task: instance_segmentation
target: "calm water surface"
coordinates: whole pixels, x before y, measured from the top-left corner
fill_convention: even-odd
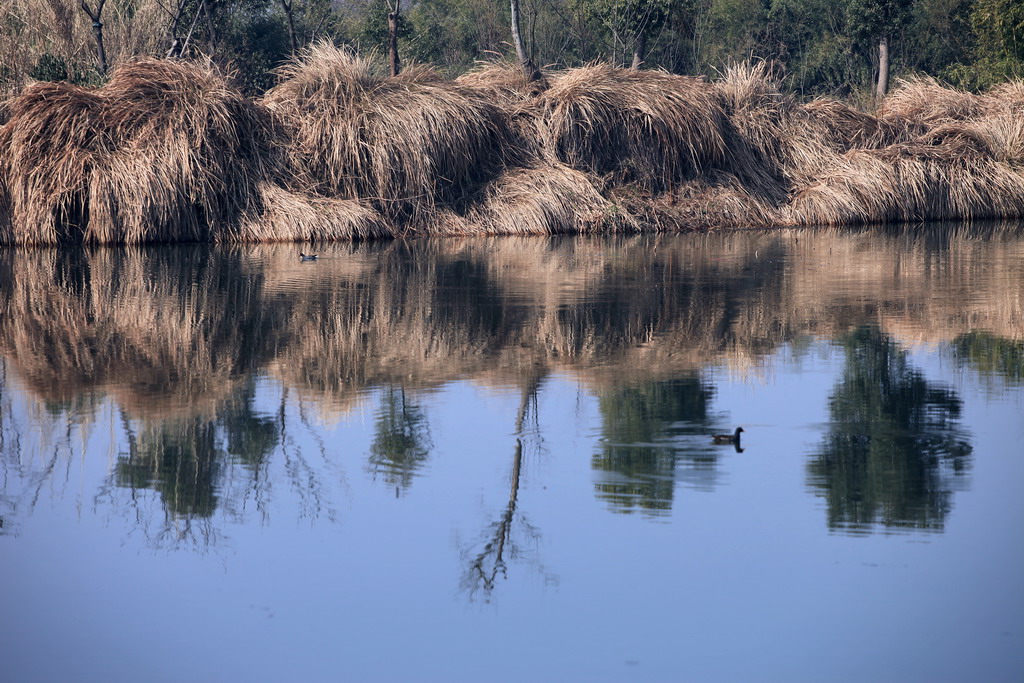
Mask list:
[[[601,239],[489,239],[325,246],[317,263],[300,263],[295,246],[6,251],[0,254],[0,660],[4,681],[526,681],[821,681],[1020,681],[1024,675],[1024,230],[945,226],[927,230],[753,233]],[[712,446],[710,435],[745,427],[741,446]]]

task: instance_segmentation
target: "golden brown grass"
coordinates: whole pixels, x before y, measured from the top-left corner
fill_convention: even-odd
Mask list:
[[[438,216],[439,231],[448,234],[529,235],[545,235],[567,233],[635,231],[641,228],[632,216],[603,196],[591,176],[563,165],[538,163],[532,166],[509,169],[468,202],[460,213],[448,212]]]
[[[477,63],[474,68],[454,79],[456,84],[481,92],[488,100],[505,107],[531,101],[544,92],[550,85],[547,75],[541,81],[530,81],[526,76],[520,64],[511,60],[497,60]]]
[[[381,64],[320,42],[280,71],[280,82],[258,103],[245,98],[209,63],[144,59],[120,65],[103,88],[89,89],[62,83],[32,83],[0,110],[0,242],[26,244],[365,239],[410,235],[552,234],[561,232],[703,230],[725,227],[869,223],[1024,216],[1024,83],[1010,82],[979,95],[953,90],[925,77],[901,81],[875,114],[829,98],[800,103],[781,90],[781,75],[767,62],[732,65],[717,81],[596,65],[547,74],[544,83],[528,83],[514,64],[497,61],[448,82],[428,67],[414,65],[395,78],[384,76]]]
[[[294,175],[296,188],[324,196],[367,201],[390,218],[418,223],[439,204],[457,199],[500,172],[509,136],[507,117],[498,107],[473,90],[444,80],[428,66],[411,66],[394,79],[383,75],[381,65],[324,42],[308,48],[299,58],[280,70],[280,83],[268,92],[263,101],[279,118],[287,132],[285,141],[290,169]]]
[[[932,77],[919,76],[898,80],[895,88],[888,94],[879,107],[879,115],[882,119],[901,121],[910,121],[927,125],[933,125],[955,121],[963,121],[979,115],[984,111],[985,106],[984,97],[945,86]]]
[[[679,183],[721,163],[726,153],[726,143],[722,136],[723,110],[712,88],[703,79],[672,75],[658,71],[638,71],[597,64],[566,71],[551,78],[551,86],[536,99],[540,138],[549,157],[581,170],[601,176],[608,175],[616,182],[637,184],[653,192],[665,191]]]
[[[358,200],[312,197],[284,189],[273,183],[266,182],[260,185],[259,211],[249,211],[244,215],[238,230],[231,238],[241,242],[358,240],[387,238],[396,236],[396,228],[378,212]],[[268,234],[274,238],[267,239]]]
[[[13,228],[9,240],[19,244],[95,243],[135,243],[159,241],[207,241],[225,238],[239,215],[255,201],[258,183],[270,173],[267,150],[271,132],[269,115],[229,86],[212,64],[143,59],[119,66],[103,88],[89,89],[63,83],[34,83],[12,101],[9,121],[0,129],[0,147],[8,150],[0,165],[9,187]]]

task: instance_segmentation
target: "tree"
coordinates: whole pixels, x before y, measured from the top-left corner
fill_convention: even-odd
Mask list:
[[[394,77],[398,75],[400,69],[400,65],[398,53],[398,29],[400,14],[400,0],[394,0],[393,4],[390,8],[388,15],[388,42],[389,64],[390,75]]]
[[[584,5],[586,13],[604,27],[611,33],[613,58],[621,45],[623,57],[631,53],[631,69],[639,69],[646,57],[648,39],[663,26],[672,7],[668,0],[586,0]]]
[[[890,51],[893,38],[908,25],[911,17],[912,4],[901,0],[850,0],[848,7],[848,24],[852,34],[855,39],[877,45],[877,53],[878,65],[875,91],[878,98],[884,97],[888,89],[890,70]]]
[[[106,0],[99,0],[94,11],[86,1],[82,0],[81,5],[82,10],[90,17],[97,47],[97,55],[98,67],[101,72],[105,74],[108,69],[107,59],[104,45],[103,34],[103,24],[101,19]]]
[[[511,16],[511,28],[514,46],[516,51],[517,57],[526,77],[531,82],[542,80],[542,74],[526,51],[523,40],[521,30],[521,16],[519,0],[510,0]]]

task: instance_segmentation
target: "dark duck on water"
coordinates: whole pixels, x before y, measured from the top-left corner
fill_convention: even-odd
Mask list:
[[[737,427],[733,434],[717,434],[712,436],[712,443],[719,445],[734,445],[739,446],[741,438],[740,434],[744,431],[742,427]]]

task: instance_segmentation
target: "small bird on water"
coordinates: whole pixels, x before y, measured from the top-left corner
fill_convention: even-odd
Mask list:
[[[313,261],[318,259],[318,255],[314,254],[307,254],[300,252],[300,261]]]
[[[719,445],[729,445],[734,444],[738,446],[741,439],[740,434],[744,431],[742,427],[737,427],[733,434],[717,434],[712,436],[712,443]]]

